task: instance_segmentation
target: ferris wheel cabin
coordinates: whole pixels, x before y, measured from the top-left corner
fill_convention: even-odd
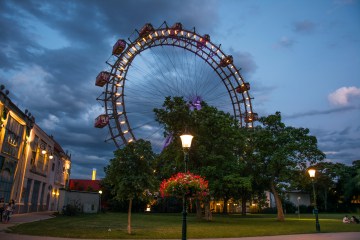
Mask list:
[[[140,31],[139,34],[140,37],[143,37],[147,35],[151,32],[155,30],[154,29],[153,26],[149,23],[147,23],[147,25],[146,23]]]
[[[197,42],[197,47],[200,48],[204,47],[206,43],[210,41],[210,36],[209,34],[205,34],[204,36],[200,38],[199,42]]]
[[[100,72],[96,78],[96,82],[95,85],[101,87],[103,87],[107,82],[108,84],[108,82],[110,78],[110,73],[105,71],[101,71],[103,72]]]
[[[229,55],[227,56],[221,60],[219,65],[220,67],[224,67],[228,66],[228,65],[233,63],[233,59],[232,55]]]
[[[119,39],[114,45],[113,47],[112,54],[116,56],[120,55],[126,47],[126,41],[122,39]]]
[[[256,113],[248,113],[248,114],[245,118],[245,122],[248,123],[254,122],[254,121],[258,120],[258,114]]]
[[[104,114],[102,114],[98,116],[95,120],[95,122],[94,127],[98,128],[102,128],[106,126],[109,122],[109,118],[108,115]]]
[[[236,92],[239,93],[244,93],[246,91],[250,90],[250,85],[247,81],[246,83],[244,83],[240,85],[236,88]]]

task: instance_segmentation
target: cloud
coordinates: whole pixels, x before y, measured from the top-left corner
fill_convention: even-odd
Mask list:
[[[229,52],[233,57],[235,66],[242,69],[240,71],[246,78],[250,75],[254,74],[256,71],[258,67],[255,61],[253,56],[248,52],[244,52],[236,51],[232,48],[230,48]]]
[[[360,100],[360,88],[358,88],[354,86],[350,87],[342,87],[333,92],[328,95],[328,99],[330,103],[331,104],[335,106],[347,106],[351,105],[352,101],[359,100]]]
[[[308,20],[303,20],[305,21],[301,21],[293,23],[293,30],[298,33],[304,34],[308,34],[313,33],[316,27],[315,23],[312,22]]]
[[[329,130],[319,129],[311,130],[311,134],[317,136],[319,149],[321,149],[326,155],[327,160],[335,162],[339,162],[350,165],[354,161],[360,159],[360,157],[358,154],[360,150],[360,138],[359,140],[360,132],[360,126],[352,126],[350,127],[344,127],[343,129],[335,130]]]
[[[284,119],[293,119],[300,118],[308,116],[325,115],[342,112],[352,111],[353,110],[360,109],[360,107],[352,106],[348,106],[344,107],[332,109],[322,110],[313,110],[305,112],[292,114],[290,115],[284,115]]]
[[[288,37],[284,36],[283,37],[282,36],[276,44],[275,43],[275,48],[291,48],[295,43],[296,42]]]

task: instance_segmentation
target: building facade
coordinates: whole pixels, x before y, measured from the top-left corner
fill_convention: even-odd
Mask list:
[[[48,135],[35,123],[35,119],[28,110],[22,111],[14,104],[8,96],[8,92],[1,84],[0,89],[0,198],[4,198],[6,203],[13,199],[16,204],[16,213],[21,213],[52,210],[56,210],[60,193],[59,189],[64,188],[69,181],[71,165],[71,156],[63,151],[60,145],[55,141],[53,136]]]

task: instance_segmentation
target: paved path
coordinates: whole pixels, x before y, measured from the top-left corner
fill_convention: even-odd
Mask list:
[[[46,237],[34,236],[13,234],[5,232],[6,228],[12,226],[23,223],[30,222],[39,221],[53,217],[52,212],[36,212],[38,213],[16,214],[14,215],[8,224],[0,223],[0,239],[3,240],[74,240],[74,238],[68,238]],[[233,238],[215,239],[201,239],[204,240],[360,240],[360,232],[347,232],[343,233],[325,233],[309,234],[287,235],[274,236],[256,237]],[[82,239],[85,240],[93,240],[91,239]]]

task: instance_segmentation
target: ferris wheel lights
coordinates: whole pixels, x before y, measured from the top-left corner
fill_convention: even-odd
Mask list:
[[[246,83],[244,83],[240,85],[236,88],[236,92],[241,93],[243,93],[249,90],[250,90],[250,85],[247,81]],[[247,100],[250,98],[246,98]]]
[[[231,56],[221,50],[219,45],[215,45],[211,42],[209,34],[199,34],[194,30],[183,30],[181,23],[176,23],[173,27],[168,27],[166,23],[166,27],[161,27],[154,29],[150,23],[146,23],[137,34],[136,39],[122,42],[123,49],[118,50],[119,56],[114,56],[109,59],[113,62],[107,62],[111,68],[110,76],[105,83],[107,90],[103,91],[104,96],[100,100],[104,101],[109,107],[105,108],[107,118],[112,120],[106,123],[109,127],[111,134],[116,146],[120,148],[119,142],[121,141],[126,144],[136,140],[137,131],[141,132],[141,130],[131,128],[132,123],[127,111],[125,111],[126,102],[129,98],[124,98],[124,92],[128,90],[126,86],[130,84],[124,85],[125,77],[132,66],[129,64],[137,55],[137,53],[155,47],[169,45],[187,50],[202,58],[217,72],[225,85],[229,87],[228,91],[230,98],[234,100],[232,103],[235,117],[239,119],[239,125],[248,127],[252,127],[253,123],[257,116],[252,110],[251,103],[251,98],[247,92],[251,87],[243,81],[240,71],[232,62]],[[227,70],[220,68],[225,66]],[[206,61],[203,57],[207,57]]]
[[[233,59],[232,55],[230,55],[226,56],[222,55],[222,58],[219,64],[221,66],[219,67],[224,67],[228,66],[228,65],[233,63]],[[232,64],[231,69],[235,67]]]

